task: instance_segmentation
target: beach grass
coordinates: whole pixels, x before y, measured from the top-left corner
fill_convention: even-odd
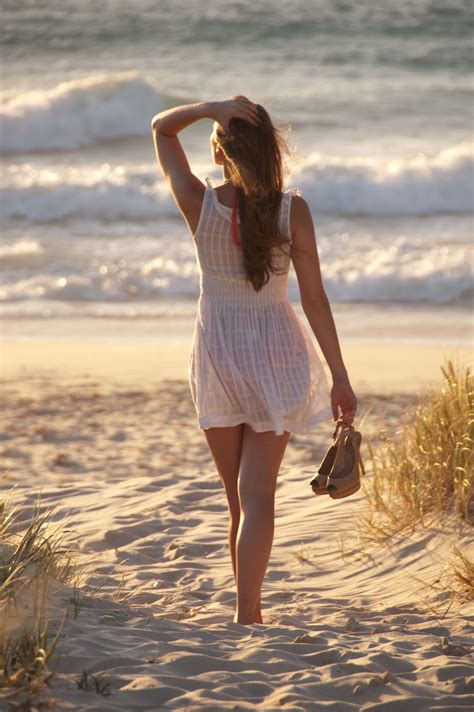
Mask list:
[[[101,678],[100,676],[94,675],[89,670],[83,670],[82,674],[76,680],[76,684],[79,690],[92,691],[105,697],[109,696],[111,692],[110,688],[112,684]]]
[[[457,522],[473,525],[474,417],[474,388],[473,377],[469,366],[462,366],[449,359],[441,367],[443,380],[440,386],[427,388],[420,396],[414,413],[408,413],[395,436],[378,444],[375,449],[369,440],[366,446],[370,456],[365,463],[372,476],[363,479],[367,508],[359,523],[359,535],[362,540],[383,542],[394,535],[431,521],[439,521],[446,517],[454,517]]]
[[[47,686],[54,673],[48,672],[47,665],[56,647],[62,628],[61,624],[52,637],[46,616],[40,612],[35,618],[33,624],[26,625],[6,636],[0,652],[1,657],[0,673],[1,671],[0,688],[18,688],[32,696],[36,694]]]
[[[42,511],[41,498],[36,499],[29,521],[24,524],[19,516],[21,512],[12,505],[12,490],[5,495],[0,507],[0,689],[12,688],[33,696],[47,685],[52,675],[47,669],[47,665],[56,647],[62,628],[62,622],[56,627],[55,634],[51,632],[48,610],[49,587],[53,581],[68,584],[73,580],[74,576],[70,550],[64,543],[64,533],[61,526],[53,523],[55,509]]]
[[[458,547],[453,546],[453,555],[450,562],[451,566],[451,580],[454,592],[461,601],[465,602],[474,600],[474,560],[469,558],[466,554],[460,551]]]
[[[36,498],[29,519],[24,519],[25,508],[13,506],[14,488],[4,493],[0,506],[0,690],[5,690],[14,700],[21,694],[21,704],[32,705],[36,695],[48,687],[54,672],[48,666],[55,651],[66,619],[78,617],[85,602],[93,599],[102,587],[102,583],[91,585],[78,560],[78,553],[66,542],[68,530],[62,521],[56,522],[56,508],[44,508],[40,495]],[[105,696],[110,694],[109,685],[85,671],[77,683],[79,689],[91,690]],[[54,592],[58,585],[70,591],[69,597],[60,599],[70,602],[52,611]],[[123,578],[112,599],[118,603],[125,603],[132,593],[126,591]]]
[[[22,589],[52,579],[62,582],[69,582],[73,575],[69,550],[64,544],[63,534],[60,527],[52,525],[54,509],[41,512],[41,500],[38,496],[29,523],[23,531],[17,532],[15,509],[8,509],[8,504],[4,501],[1,508],[2,520],[0,527],[0,606],[7,606],[18,594]]]

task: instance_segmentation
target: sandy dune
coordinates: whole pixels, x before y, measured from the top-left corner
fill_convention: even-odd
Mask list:
[[[59,710],[276,710],[453,710],[468,709],[474,702],[472,642],[474,609],[449,607],[449,593],[431,588],[450,553],[450,540],[469,548],[468,532],[456,532],[451,525],[424,530],[384,547],[369,546],[352,554],[357,519],[364,510],[363,491],[342,502],[313,496],[308,484],[332,431],[332,423],[323,424],[313,436],[292,436],[280,472],[276,498],[276,524],[274,545],[262,593],[263,624],[244,626],[232,622],[235,594],[227,540],[227,511],[223,489],[212,465],[205,441],[197,426],[186,380],[166,379],[153,384],[142,382],[131,387],[97,379],[68,379],[59,369],[56,378],[24,376],[23,380],[4,380],[1,454],[4,489],[16,483],[15,501],[25,506],[25,515],[41,489],[44,505],[57,507],[59,519],[65,515],[83,565],[91,577],[86,591],[101,586],[93,597],[85,596],[77,618],[73,616],[72,590],[60,585],[54,600],[57,617],[68,606],[52,687],[42,697],[57,700]],[[411,393],[372,393],[359,391],[359,424],[367,438],[393,436],[415,399]],[[84,669],[110,685],[110,696],[79,690],[77,683]]]

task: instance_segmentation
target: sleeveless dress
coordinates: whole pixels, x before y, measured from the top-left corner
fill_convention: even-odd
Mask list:
[[[232,209],[220,203],[211,178],[207,176],[200,217],[193,239],[199,269],[200,287],[192,345],[188,365],[188,379],[200,429],[248,423],[256,432],[273,431],[279,436],[285,431],[306,435],[317,422],[332,419],[329,385],[323,366],[310,337],[287,297],[290,260],[289,251],[291,242],[290,209],[292,194],[302,194],[296,187],[283,192],[279,216],[280,227],[288,238],[288,246],[275,247],[273,265],[287,269],[284,274],[276,275],[271,272],[268,283],[258,292],[246,281],[242,261],[241,248],[232,243],[231,230]]]

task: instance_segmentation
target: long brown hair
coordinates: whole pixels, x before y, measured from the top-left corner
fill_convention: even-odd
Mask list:
[[[276,127],[264,107],[257,103],[260,121],[258,127],[239,117],[231,118],[227,132],[219,123],[216,129],[216,138],[227,160],[231,179],[237,191],[237,206],[240,218],[240,240],[246,277],[257,292],[269,281],[271,272],[275,274],[283,274],[285,270],[279,270],[272,263],[273,248],[288,242],[288,238],[280,231],[278,218],[286,170],[284,155],[291,156],[291,150],[282,133],[282,129]]]

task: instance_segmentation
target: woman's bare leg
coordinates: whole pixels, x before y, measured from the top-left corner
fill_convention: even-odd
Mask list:
[[[278,436],[272,431],[257,433],[249,425],[244,424],[238,491],[241,512],[236,547],[237,609],[233,621],[248,625],[256,621],[256,612],[259,605],[261,588],[271,552],[274,532],[274,499],[278,472],[290,435],[288,431]]]
[[[238,492],[238,482],[244,427],[243,423],[236,426],[226,427],[214,427],[203,430],[205,436],[219,475],[223,483],[226,492],[229,514],[229,544],[233,573],[237,583],[236,542],[241,516]],[[255,608],[254,622],[262,623],[259,594]]]

